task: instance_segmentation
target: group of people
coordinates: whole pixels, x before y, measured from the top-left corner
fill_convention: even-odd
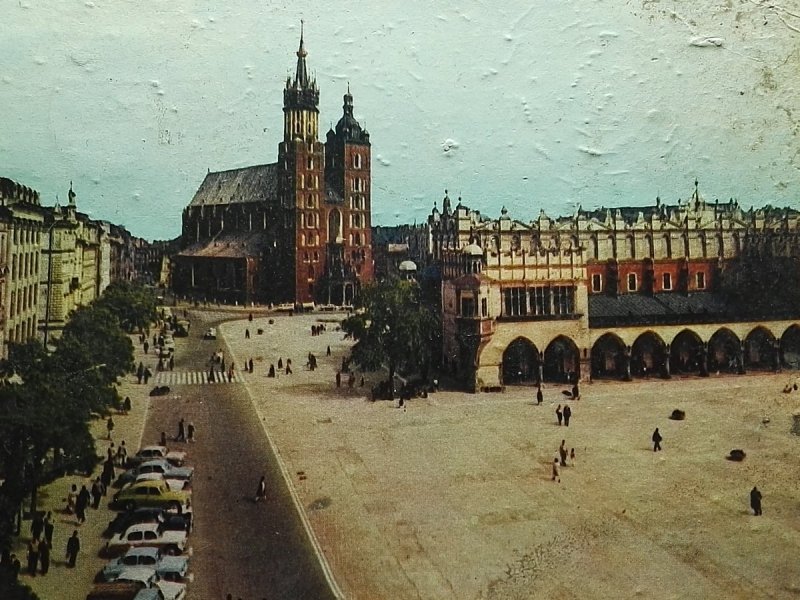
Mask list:
[[[175,440],[183,442],[192,443],[196,441],[196,429],[194,423],[190,420],[187,425],[183,417],[179,420],[178,427],[178,431]],[[161,444],[166,447],[166,434],[162,431],[161,438]]]
[[[149,367],[145,367],[145,365],[140,361],[136,370],[137,382],[139,384],[147,384],[149,380],[153,375],[153,374]]]
[[[285,368],[282,357],[279,357],[277,364],[277,370],[285,370],[285,374],[289,376],[293,372],[291,367],[292,363],[291,359],[289,358],[286,359]],[[266,377],[272,378],[276,377],[276,368],[274,363],[271,363]]]
[[[556,409],[556,415],[559,426],[563,425],[568,427],[571,418],[572,412],[571,407],[567,404],[564,405],[563,410],[561,404],[559,404]]]

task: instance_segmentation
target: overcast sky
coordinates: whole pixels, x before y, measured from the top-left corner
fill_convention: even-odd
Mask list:
[[[66,202],[70,179],[74,181],[79,211],[126,226],[133,233],[153,240],[179,235],[181,215],[207,171],[274,162],[282,135],[282,91],[286,75],[294,70],[301,18],[305,20],[308,65],[320,84],[321,136],[341,115],[342,97],[350,81],[356,116],[371,134],[373,161],[373,224],[422,222],[445,192],[492,217],[505,205],[512,217],[530,221],[542,208],[550,215],[572,214],[576,206],[638,205],[689,197],[696,177],[707,200],[736,198],[744,205],[800,205],[800,1],[771,4],[754,0],[651,0],[465,1],[277,2],[266,0],[0,0],[0,174],[41,191],[43,203]]]

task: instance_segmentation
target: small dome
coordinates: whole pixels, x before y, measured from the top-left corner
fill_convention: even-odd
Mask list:
[[[463,254],[471,256],[483,256],[484,253],[482,248],[476,244],[473,243],[466,246],[462,249]]]
[[[410,260],[404,260],[399,265],[399,270],[402,272],[416,272],[417,268],[416,264]]]

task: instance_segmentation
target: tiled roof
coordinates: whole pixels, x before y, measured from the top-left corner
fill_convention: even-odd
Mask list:
[[[256,232],[223,234],[210,241],[198,243],[190,246],[178,253],[177,257],[212,258],[241,258],[260,255],[267,239],[263,231]]]
[[[613,324],[628,325],[665,323],[693,323],[718,320],[722,318],[733,318],[733,311],[719,294],[708,292],[696,292],[688,294],[673,292],[665,292],[650,296],[639,294],[622,294],[615,297],[602,294],[590,295],[588,301],[590,326],[595,327]]]
[[[217,172],[209,172],[198,189],[189,206],[214,205],[223,205],[237,203],[265,202],[277,199],[277,163],[273,163]]]

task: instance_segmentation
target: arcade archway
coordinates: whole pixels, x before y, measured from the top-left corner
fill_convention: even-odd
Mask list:
[[[534,384],[540,381],[540,365],[539,352],[535,345],[525,338],[517,338],[508,345],[503,354],[501,380],[504,385],[517,385]]]
[[[708,343],[708,369],[712,372],[737,373],[741,372],[742,367],[741,362],[741,345],[737,336],[730,330],[726,328],[721,328],[713,334]]]
[[[783,366],[790,369],[800,369],[800,326],[796,325],[792,325],[786,330],[781,338],[782,362]]]
[[[592,377],[596,379],[620,379],[624,377],[626,373],[626,347],[623,341],[619,337],[612,333],[606,333],[598,339],[592,347],[591,354]]]
[[[580,373],[579,350],[575,343],[569,338],[565,336],[558,336],[548,345],[544,352],[543,377],[545,381],[563,383],[573,383],[578,381]]]
[[[631,374],[637,377],[659,376],[664,374],[666,367],[666,363],[667,357],[665,344],[661,337],[651,331],[642,334],[634,341],[631,351]]]
[[[756,327],[747,336],[745,342],[745,364],[748,369],[765,370],[775,370],[778,366],[777,355],[778,345],[775,338],[770,331],[763,327]]]
[[[707,365],[704,363],[705,359],[704,348],[701,338],[694,332],[690,330],[683,330],[673,339],[670,349],[670,363],[671,373],[676,374],[707,374]]]

